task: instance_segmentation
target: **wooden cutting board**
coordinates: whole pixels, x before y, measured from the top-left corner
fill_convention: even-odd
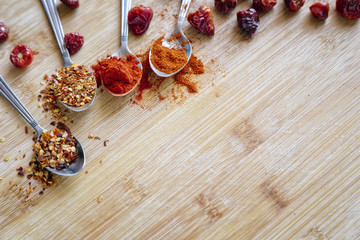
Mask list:
[[[32,131],[24,132],[24,126],[30,127],[4,98],[0,96],[0,137],[6,138],[0,145],[0,239],[352,239],[360,239],[360,124],[360,69],[360,22],[343,19],[335,12],[335,1],[331,1],[330,17],[325,21],[318,21],[311,16],[308,8],[316,0],[308,0],[298,13],[290,13],[280,0],[272,11],[260,15],[260,27],[253,38],[245,37],[236,25],[236,12],[251,7],[251,1],[239,1],[235,11],[225,15],[218,12],[211,0],[191,2],[190,13],[203,4],[213,8],[216,31],[213,38],[200,34],[185,21],[184,32],[193,43],[193,51],[205,64],[207,73],[194,77],[201,87],[198,94],[189,94],[182,88],[183,96],[158,101],[156,96],[148,99],[145,107],[130,103],[133,96],[117,98],[99,90],[95,104],[87,112],[67,114],[75,123],[67,122],[73,133],[84,144],[87,160],[86,168],[77,176],[66,178],[57,187],[45,189],[44,194],[40,195],[41,187],[37,182],[17,175],[16,168],[27,166],[32,154]],[[40,1],[0,1],[0,19],[10,27],[10,39],[0,44],[1,74],[42,126],[49,128],[53,119],[42,112],[37,100],[44,74],[51,74],[62,65],[62,60]],[[78,31],[85,36],[85,46],[72,57],[75,62],[89,66],[117,49],[120,41],[120,1],[82,0],[78,9],[72,10],[57,2],[65,33]],[[135,53],[143,53],[150,47],[153,41],[174,27],[180,1],[152,0],[134,1],[133,5],[145,4],[154,8],[154,18],[147,32],[141,36],[129,35],[129,47]],[[32,64],[25,69],[17,69],[9,62],[9,54],[16,44],[25,44],[38,51]],[[23,196],[21,188],[27,188],[30,180],[36,188],[27,199]],[[163,93],[175,87],[171,80],[163,88]],[[102,140],[88,139],[90,132]],[[10,156],[10,161],[4,161],[5,156]],[[109,140],[105,148],[103,140]]]

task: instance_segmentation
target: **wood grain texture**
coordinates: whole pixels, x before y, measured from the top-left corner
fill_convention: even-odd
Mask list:
[[[0,98],[0,136],[6,139],[0,145],[0,239],[347,239],[351,240],[360,239],[360,124],[360,73],[359,68],[360,22],[343,19],[335,12],[335,0],[330,3],[330,16],[325,22],[318,21],[311,16],[308,7],[316,1],[309,0],[298,13],[290,13],[280,0],[272,11],[260,15],[261,25],[251,40],[242,34],[236,24],[236,11],[249,8],[252,3],[240,0],[235,11],[227,15],[218,13],[210,0],[191,2],[190,12],[204,4],[213,7],[216,35],[212,38],[201,35],[186,22],[183,31],[191,39],[195,53],[206,65],[206,73],[196,78],[201,87],[198,94],[188,94],[180,100],[158,102],[155,97],[149,99],[149,109],[129,104],[130,97],[118,98],[99,92],[95,104],[86,112],[68,114],[75,123],[69,125],[76,137],[83,143],[87,158],[85,170],[75,177],[66,178],[55,188],[47,188],[43,195],[39,195],[40,186],[26,199],[19,188],[28,188],[28,180],[17,176],[15,168],[27,165],[32,153],[32,134],[24,134],[24,126],[28,125],[4,98]],[[49,129],[52,119],[43,115],[37,101],[43,75],[50,74],[63,63],[40,1],[0,1],[0,19],[10,27],[10,38],[0,45],[0,72],[40,124]],[[59,3],[59,9],[65,33],[77,31],[85,35],[85,46],[72,58],[75,62],[89,66],[119,48],[120,24],[120,1],[102,1],[88,0],[80,2],[80,8],[72,10]],[[154,18],[147,32],[139,37],[129,34],[129,47],[135,53],[144,53],[155,39],[173,28],[180,1],[151,0],[141,1],[133,0],[133,5],[145,4],[154,8]],[[30,67],[21,70],[13,67],[9,60],[10,51],[19,42],[39,51]],[[90,132],[101,138],[100,142],[86,137]],[[163,88],[164,93],[174,85],[170,81]],[[97,203],[98,196],[103,196],[103,202]],[[105,148],[102,143],[105,139],[109,140]],[[9,154],[10,161],[2,161]]]

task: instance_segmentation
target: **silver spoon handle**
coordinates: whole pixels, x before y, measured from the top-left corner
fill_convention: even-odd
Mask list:
[[[121,48],[127,48],[128,42],[128,13],[131,8],[131,0],[122,0],[121,3]]]
[[[190,6],[191,0],[183,0],[180,8],[178,16],[177,23],[178,30],[181,30],[182,28],[182,26],[186,16],[186,14]]]
[[[70,57],[69,51],[68,50],[65,45],[64,38],[64,33],[60,19],[57,9],[55,0],[41,0],[43,6],[51,26],[53,31],[60,50],[63,58],[64,64],[64,66],[71,66],[73,63]]]
[[[36,131],[38,135],[42,133],[43,129],[37,122],[29,112],[20,100],[15,94],[10,87],[6,82],[2,76],[0,74],[0,92],[13,106],[24,118]]]

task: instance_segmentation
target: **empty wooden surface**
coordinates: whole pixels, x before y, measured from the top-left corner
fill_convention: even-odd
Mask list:
[[[236,22],[236,11],[251,7],[251,1],[239,1],[235,11],[225,15],[215,10],[213,0],[191,2],[190,13],[204,3],[213,9],[216,32],[213,38],[202,35],[185,22],[184,31],[192,42],[195,54],[205,63],[206,73],[194,78],[201,86],[198,94],[187,94],[180,99],[159,101],[154,97],[148,100],[149,107],[144,108],[130,103],[131,96],[119,99],[99,90],[95,104],[85,112],[68,114],[74,123],[67,123],[74,134],[84,145],[87,161],[85,169],[75,177],[64,178],[60,186],[46,189],[43,195],[39,195],[40,185],[26,200],[17,189],[28,186],[28,179],[17,176],[16,168],[27,165],[32,155],[31,128],[4,98],[0,97],[0,136],[6,139],[0,146],[0,239],[352,239],[360,239],[360,145],[360,81],[360,23],[342,18],[335,12],[335,1],[330,2],[330,17],[325,21],[318,21],[311,16],[308,7],[316,1],[309,0],[298,13],[290,13],[280,0],[273,10],[260,15],[260,26],[254,37],[249,39],[240,32]],[[50,128],[51,116],[46,117],[38,105],[37,96],[43,87],[40,83],[45,74],[51,74],[63,64],[60,54],[40,1],[0,1],[0,19],[10,27],[10,38],[0,45],[1,74],[43,127]],[[117,49],[120,43],[120,1],[81,0],[79,9],[71,10],[59,2],[59,10],[65,32],[81,32],[85,37],[85,46],[72,58],[75,62],[89,66]],[[143,36],[129,35],[129,47],[135,53],[144,53],[154,40],[173,28],[180,1],[151,0],[135,1],[131,5],[143,4],[153,7],[154,17],[149,29]],[[25,44],[39,51],[31,65],[25,69],[16,69],[9,61],[10,52],[16,44]],[[99,136],[101,140],[88,139],[89,132]],[[30,134],[25,134],[24,126],[29,126]],[[106,147],[102,146],[104,140],[109,140]],[[9,154],[10,161],[2,161]],[[100,195],[104,199],[98,204]],[[172,87],[172,83],[162,91]]]

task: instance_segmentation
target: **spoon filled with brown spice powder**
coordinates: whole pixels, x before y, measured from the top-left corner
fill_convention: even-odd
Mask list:
[[[33,147],[35,155],[34,163],[38,169],[45,169],[53,173],[64,176],[72,176],[80,172],[85,167],[85,156],[83,147],[77,139],[73,136],[68,128],[63,124],[59,123],[55,129],[48,131],[41,127],[18,98],[0,74],[0,94],[4,96],[35,130],[37,134],[36,141]]]
[[[69,109],[77,112],[87,110],[93,103],[96,96],[96,78],[90,70],[83,65],[78,65],[73,63],[68,50],[65,45],[64,38],[64,34],[55,0],[41,0],[44,9],[55,36],[64,62],[64,66],[53,74],[51,80],[50,80],[54,88],[56,99]]]
[[[182,26],[185,19],[186,14],[189,8],[191,0],[183,0],[180,9],[177,20],[177,24],[175,30],[171,33],[166,34],[162,37],[155,41],[149,53],[150,65],[152,69],[158,76],[165,77],[169,77],[177,73],[182,69],[183,69],[188,62],[191,56],[192,50],[191,44],[184,34],[182,30]]]
[[[121,45],[119,49],[113,54],[104,59],[100,60],[97,64],[92,66],[92,68],[95,72],[94,74],[103,84],[105,89],[111,94],[115,96],[124,96],[128,94],[134,90],[140,82],[142,75],[142,70],[143,68],[140,60],[129,50],[128,45],[128,13],[131,7],[131,0],[121,0]]]

